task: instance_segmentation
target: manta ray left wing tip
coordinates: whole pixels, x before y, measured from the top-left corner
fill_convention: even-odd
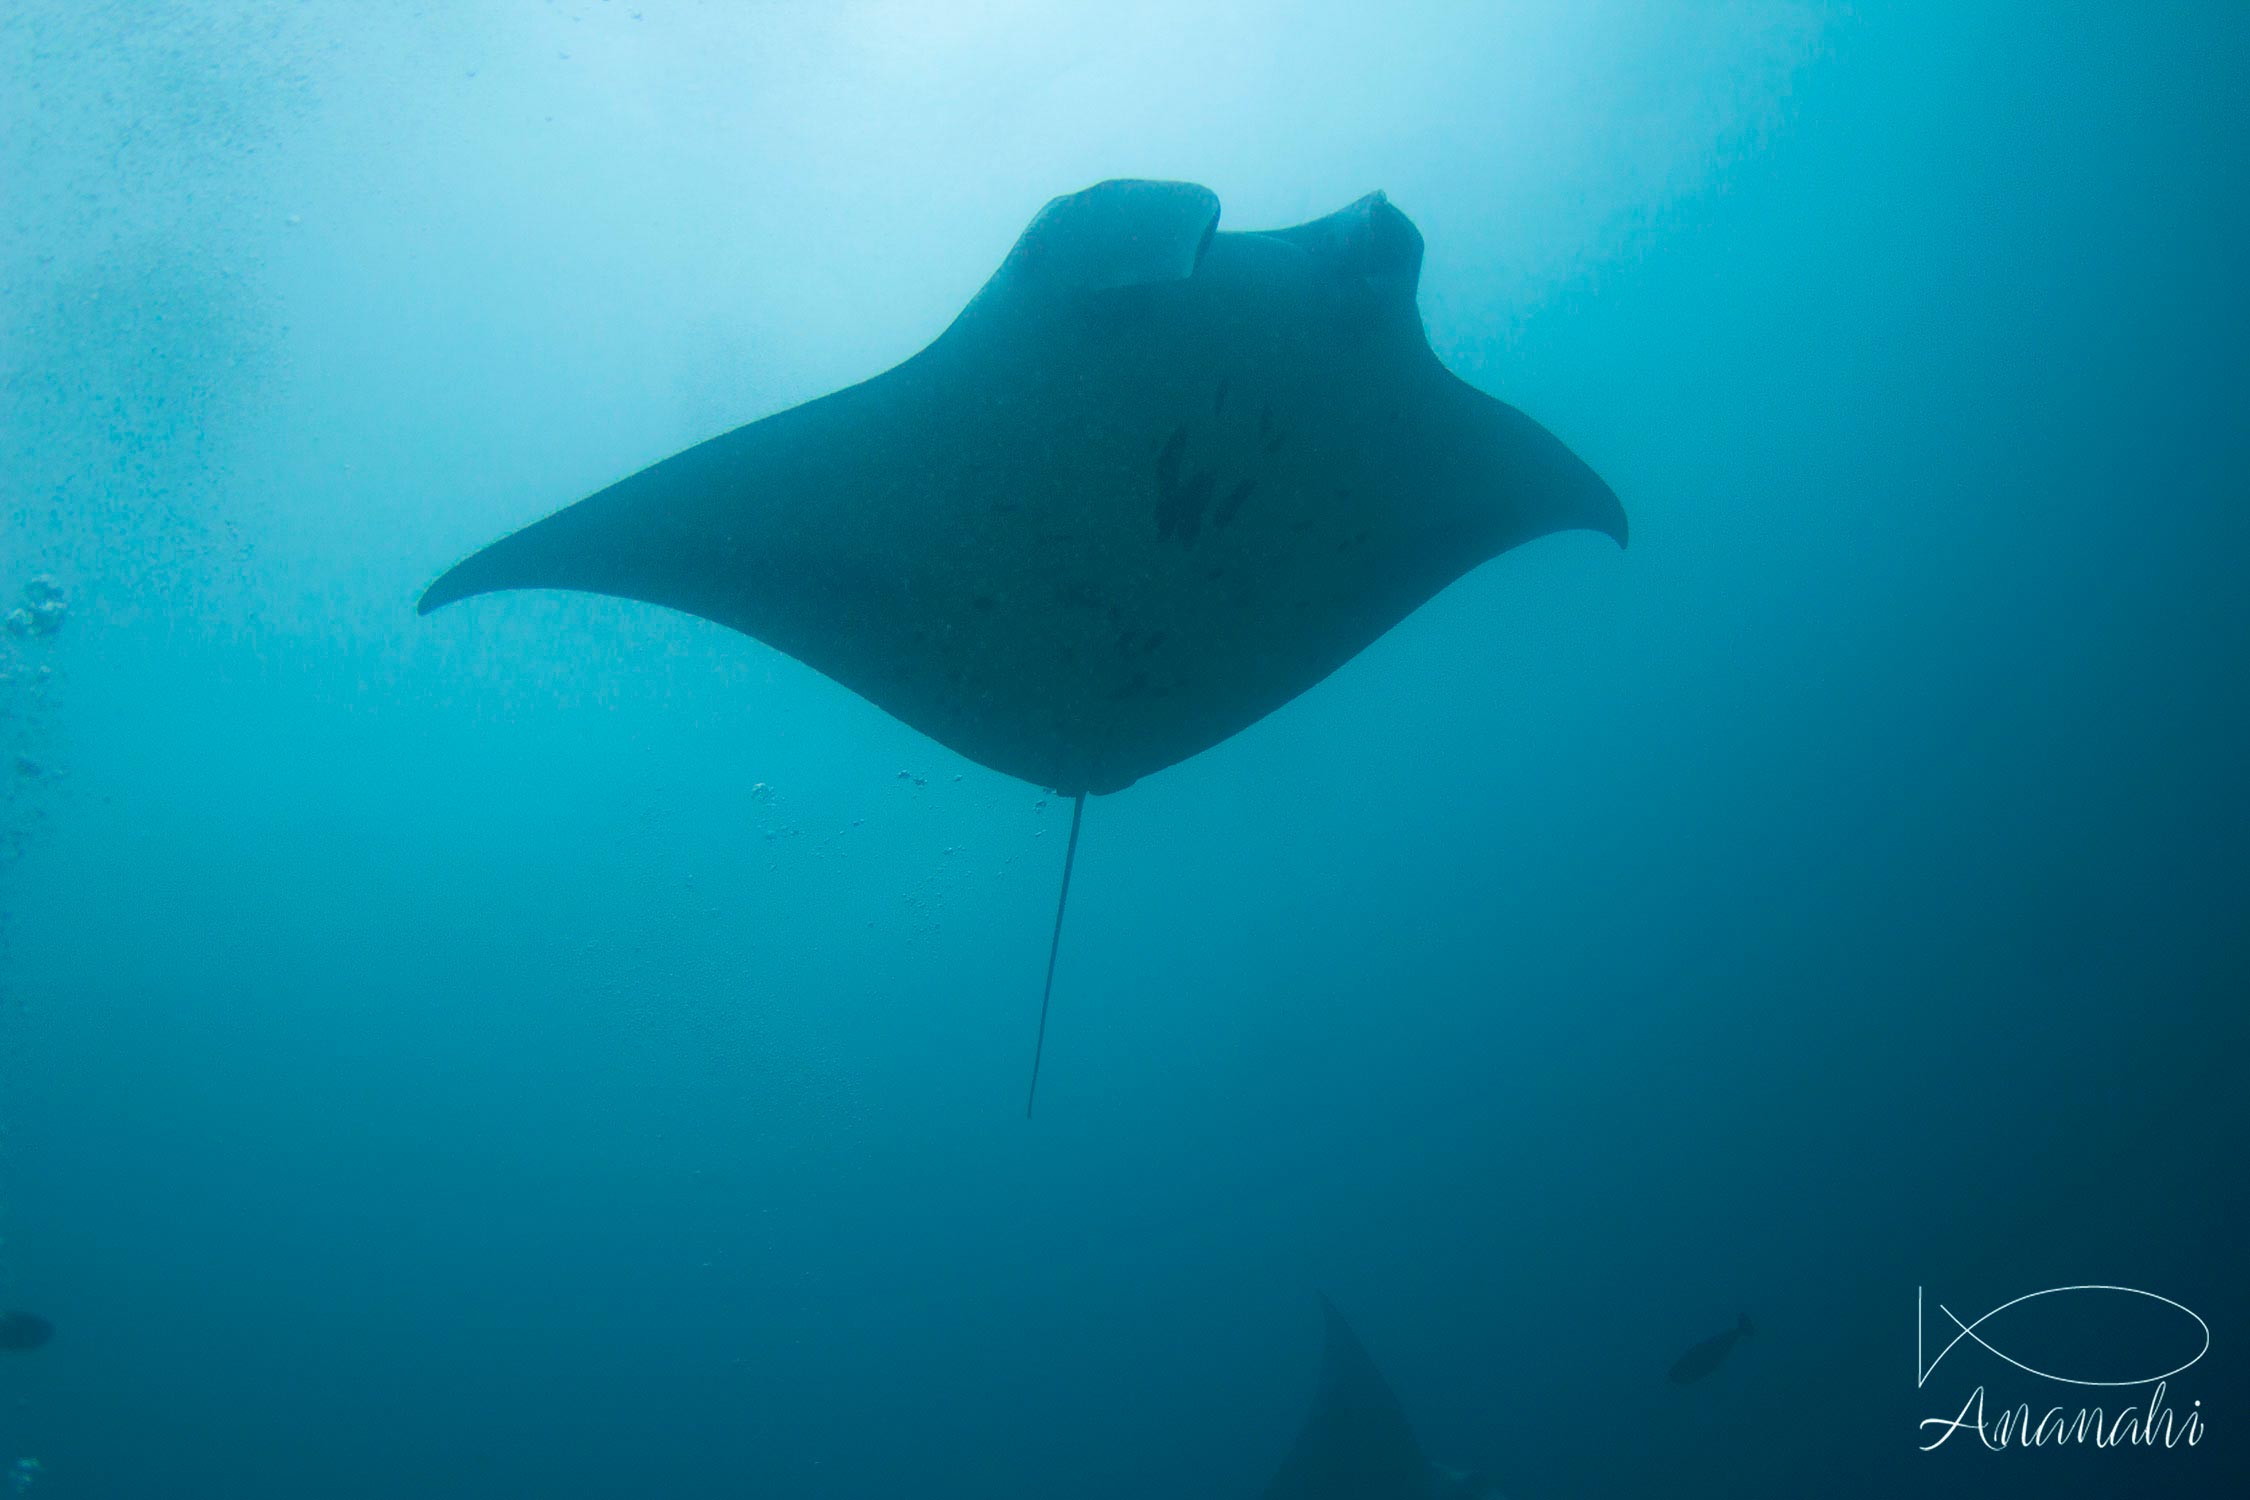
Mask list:
[[[426,616],[447,605],[469,597],[511,586],[508,582],[495,577],[494,551],[509,547],[514,538],[504,538],[461,559],[441,573],[427,585],[416,601],[416,615]]]
[[[426,616],[447,605],[478,594],[491,591],[490,587],[476,582],[468,565],[474,557],[449,569],[428,585],[416,601],[415,611],[418,616]]]
[[[430,583],[417,601],[416,614],[425,616],[449,604],[478,595],[520,589],[546,588],[612,593],[670,603],[662,591],[634,585],[650,582],[648,527],[620,501],[649,488],[648,476],[661,474],[669,465],[661,465],[504,537],[464,557]]]

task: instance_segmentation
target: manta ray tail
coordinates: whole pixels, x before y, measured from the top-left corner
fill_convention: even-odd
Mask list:
[[[1081,791],[1075,797],[1070,831],[1066,852],[1046,974],[1026,1108],[1027,1120],[1032,1117],[1056,962],[1086,795]]]

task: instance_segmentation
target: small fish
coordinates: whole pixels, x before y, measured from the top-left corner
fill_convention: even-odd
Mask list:
[[[19,1352],[37,1349],[49,1341],[54,1331],[53,1325],[45,1319],[27,1312],[10,1310],[0,1313],[0,1352]]]
[[[1754,1325],[1746,1314],[1738,1314],[1737,1326],[1700,1342],[1679,1358],[1669,1370],[1669,1379],[1673,1384],[1684,1385],[1702,1379],[1717,1369],[1728,1357],[1737,1341],[1754,1333]]]

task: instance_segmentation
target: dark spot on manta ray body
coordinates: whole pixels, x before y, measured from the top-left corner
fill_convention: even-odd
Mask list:
[[[1215,482],[1215,476],[1207,470],[1196,474],[1184,488],[1182,496],[1183,506],[1180,525],[1183,541],[1192,544],[1200,530],[1203,513],[1209,501]]]
[[[1143,692],[1148,686],[1148,675],[1144,672],[1135,674],[1112,695],[1117,701],[1136,696]]]
[[[1220,503],[1214,514],[1214,525],[1224,528],[1232,521],[1244,502],[1257,487],[1259,481],[1254,478],[1239,480]]]
[[[990,595],[977,595],[972,597],[971,603],[974,608],[982,612],[990,612],[994,607],[995,601]]]
[[[1209,502],[1215,479],[1210,471],[1197,471],[1183,481],[1167,476],[1166,466],[1160,461],[1158,481],[1159,493],[1156,518],[1159,536],[1166,539],[1177,535],[1182,544],[1192,546],[1201,528],[1203,514]],[[1168,446],[1165,456],[1170,457],[1172,451]]]
[[[1229,379],[1223,377],[1219,383],[1214,397],[1213,410],[1214,417],[1224,414],[1230,383]]]
[[[1152,652],[1165,640],[1167,633],[1161,629],[1149,633],[1142,641],[1140,648],[1144,654]]]
[[[1174,429],[1164,444],[1158,456],[1156,470],[1160,488],[1168,488],[1177,483],[1178,469],[1184,453],[1187,436],[1186,428],[1182,426]]]

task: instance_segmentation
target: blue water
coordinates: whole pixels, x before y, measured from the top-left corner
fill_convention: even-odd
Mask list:
[[[50,1346],[0,1356],[0,1460],[49,1497],[1255,1497],[1302,1419],[1319,1360],[1318,1291],[1348,1311],[1436,1460],[1496,1474],[1509,1495],[2213,1495],[2241,1493],[2250,915],[2250,292],[2250,15],[2232,7],[1341,6],[949,7],[91,5],[35,0],[0,21],[0,609],[45,574],[69,602],[60,631],[0,638],[0,1301],[54,1320]],[[936,335],[1046,198],[1116,174],[1208,182],[1233,228],[1295,223],[1382,187],[1426,235],[1422,315],[1448,364],[1562,435],[1624,498],[1635,539],[1547,538],[1475,571],[1314,691],[1222,746],[1087,809],[1035,1122],[1020,1107],[1069,804],[965,762],[782,655],[697,620],[586,596],[511,595],[416,619],[416,593],[468,550],[695,440],[877,372]],[[2209,1322],[2211,1354],[2171,1385],[2209,1427],[2193,1450],[1917,1451],[1918,1426],[1983,1378],[2008,1399],[2082,1401],[1985,1358],[1914,1387],[1916,1288],[1962,1312],[2080,1282],[2155,1290]],[[1674,1387],[1671,1361],[1746,1310],[1759,1327],[1708,1380]],[[2124,1317],[2078,1355],[2112,1357],[2146,1331]]]

